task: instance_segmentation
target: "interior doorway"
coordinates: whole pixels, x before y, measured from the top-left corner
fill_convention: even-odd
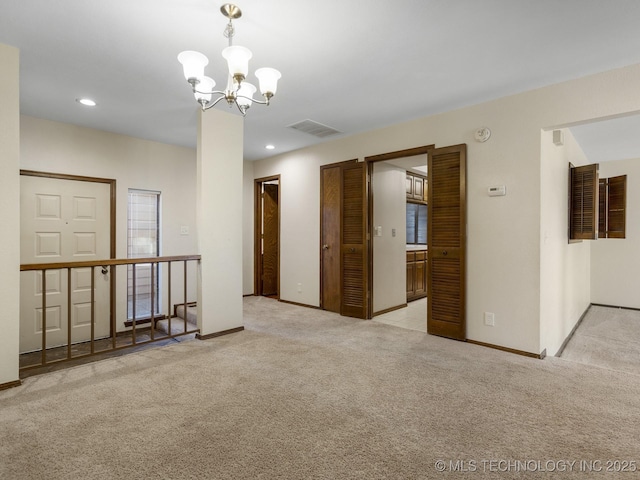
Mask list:
[[[369,219],[370,299],[372,318],[383,320],[392,312],[401,309],[405,316],[411,310],[411,323],[416,324],[416,316],[420,316],[421,330],[426,331],[427,310],[425,301],[415,303],[415,300],[425,297],[427,280],[426,229],[421,222],[419,245],[416,237],[411,241],[408,227],[414,226],[413,234],[414,238],[419,227],[414,220],[413,226],[406,220],[412,207],[420,207],[426,210],[425,192],[429,191],[426,187],[427,153],[433,149],[433,145],[426,146],[393,152],[366,158],[371,183],[368,214]],[[420,188],[414,188],[420,178]]]
[[[406,269],[407,296],[411,276],[414,285],[418,284],[422,290],[425,282],[416,282],[416,274],[426,270],[427,299],[426,326],[427,333],[463,340],[466,336],[466,144],[436,149],[432,145],[388,153],[366,158],[369,177],[373,177],[375,163],[390,162],[427,155],[427,173],[428,189],[423,181],[416,190],[413,176],[407,173],[406,192],[402,191],[396,195],[402,200],[402,194],[413,199],[417,194],[421,205],[426,197],[427,216],[426,269],[422,252],[406,252],[407,265]],[[368,256],[370,265],[369,272],[369,312],[385,314],[406,306],[401,303],[402,292],[398,291],[397,299],[383,309],[380,302],[374,303],[376,299],[376,274],[384,270],[380,263],[375,264],[376,253],[375,240],[380,240],[383,235],[393,236],[396,232],[374,222],[374,198],[376,194],[376,184],[372,182],[368,198]],[[378,276],[378,288],[382,277]],[[419,228],[415,236],[420,236]],[[399,277],[396,283],[403,281]],[[383,287],[382,292],[388,293]]]
[[[280,175],[255,179],[255,272],[254,289],[256,295],[279,299],[280,293],[280,198],[281,181]]]

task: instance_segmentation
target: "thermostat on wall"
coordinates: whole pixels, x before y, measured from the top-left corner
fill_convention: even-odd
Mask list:
[[[500,186],[496,186],[490,187],[488,189],[488,195],[491,196],[505,196],[506,194],[506,188],[505,184]]]

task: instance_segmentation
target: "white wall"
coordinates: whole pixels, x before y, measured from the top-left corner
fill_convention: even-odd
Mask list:
[[[92,129],[22,115],[20,124],[21,132],[21,152],[20,165],[22,169],[115,179],[117,187],[116,211],[116,258],[127,258],[127,195],[130,188],[160,191],[162,206],[162,255],[181,255],[197,253],[196,195],[196,152],[192,149],[168,145]],[[122,330],[126,314],[126,275],[120,266],[117,277],[117,292],[118,330]],[[183,297],[182,270],[180,265],[175,265],[172,270],[172,304],[181,302]],[[190,264],[188,301],[196,301],[196,267]],[[180,235],[181,226],[189,226],[189,235]],[[164,295],[163,302],[168,300]]]
[[[2,305],[0,345],[0,386],[18,380],[19,308],[19,296],[20,274],[19,270],[20,248],[19,237],[20,223],[19,206],[20,132],[19,107],[19,52],[16,48],[0,44],[0,161],[2,172],[0,176],[0,217],[2,221],[3,238],[0,250],[0,305]]]
[[[568,244],[568,165],[570,161],[575,167],[589,163],[570,131],[563,128],[564,145],[558,146],[553,143],[553,132],[550,130],[541,132],[541,182],[540,295],[540,344],[542,349],[546,349],[548,354],[555,355],[573,328],[590,304],[590,249],[593,242],[587,241]]]
[[[319,169],[321,165],[435,143],[437,147],[464,143],[468,144],[467,179],[468,235],[467,261],[467,338],[539,354],[547,345],[541,345],[541,278],[540,274],[541,236],[541,130],[598,118],[640,111],[640,98],[637,94],[637,86],[640,82],[640,65],[634,65],[465,108],[423,118],[374,131],[359,134],[255,162],[254,177],[282,174],[283,192],[282,201],[281,299],[319,306]],[[474,131],[483,125],[492,129],[491,139],[485,143],[474,142]],[[499,199],[487,196],[487,187],[505,184],[508,195]],[[483,312],[495,312],[495,327],[483,326]],[[303,283],[303,293],[296,293],[297,282]],[[554,268],[544,275],[556,275]]]
[[[373,166],[373,174],[371,180],[373,195],[373,227],[381,226],[382,236],[373,236],[373,313],[406,304],[406,170],[383,162],[375,162]],[[396,236],[392,237],[392,229],[396,229]]]
[[[254,294],[254,277],[253,273],[254,269],[254,222],[253,218],[254,212],[254,191],[253,162],[245,161],[243,167],[243,269],[243,295],[250,295]]]
[[[599,164],[599,178],[606,178],[627,174],[626,239],[606,239],[602,238],[592,242],[591,251],[591,299],[592,303],[635,308],[640,308],[640,177],[640,159],[609,161]]]

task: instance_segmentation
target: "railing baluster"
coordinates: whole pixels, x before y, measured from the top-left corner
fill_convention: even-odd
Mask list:
[[[168,323],[168,335],[170,336],[172,335],[171,320],[172,322],[171,301],[171,287],[172,281],[171,270],[172,262],[167,262],[168,270],[168,300],[167,309],[168,315],[167,313]]]
[[[90,351],[92,355],[95,351],[94,339],[95,335],[95,268],[93,265],[91,268],[91,330],[90,347]]]
[[[116,341],[117,337],[116,326],[115,298],[115,292],[111,290],[115,284],[114,278],[115,278],[116,265],[109,265],[109,276],[110,274],[109,282],[110,294],[109,296],[111,329],[112,339],[112,349],[115,349],[117,345]]]
[[[151,263],[150,269],[151,285],[151,297],[150,301],[151,319],[151,340],[154,341],[154,329],[155,313],[154,315],[155,307],[155,292],[154,269],[154,263]]]
[[[42,271],[42,340],[42,344],[41,361],[42,365],[46,365],[46,287],[46,271],[44,268]]]
[[[187,260],[185,260],[184,263],[184,318],[184,328],[183,332],[187,333],[187,275],[188,267]]]
[[[67,359],[71,359],[72,355],[71,344],[72,346],[72,302],[71,300],[72,296],[71,267],[67,268],[67,324],[68,322],[67,331]]]
[[[136,345],[137,341],[136,340],[136,265],[135,262],[132,266],[132,289],[133,287],[132,296],[132,318],[133,316],[132,323],[132,345]]]

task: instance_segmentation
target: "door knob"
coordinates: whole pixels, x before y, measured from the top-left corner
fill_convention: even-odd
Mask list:
[[[329,249],[329,245],[328,244],[324,244],[322,247],[323,250],[327,250]]]
[[[443,256],[445,256],[449,253],[445,250],[443,250],[442,253]]]
[[[102,266],[101,274],[106,275],[108,272],[108,267],[106,266]]]

